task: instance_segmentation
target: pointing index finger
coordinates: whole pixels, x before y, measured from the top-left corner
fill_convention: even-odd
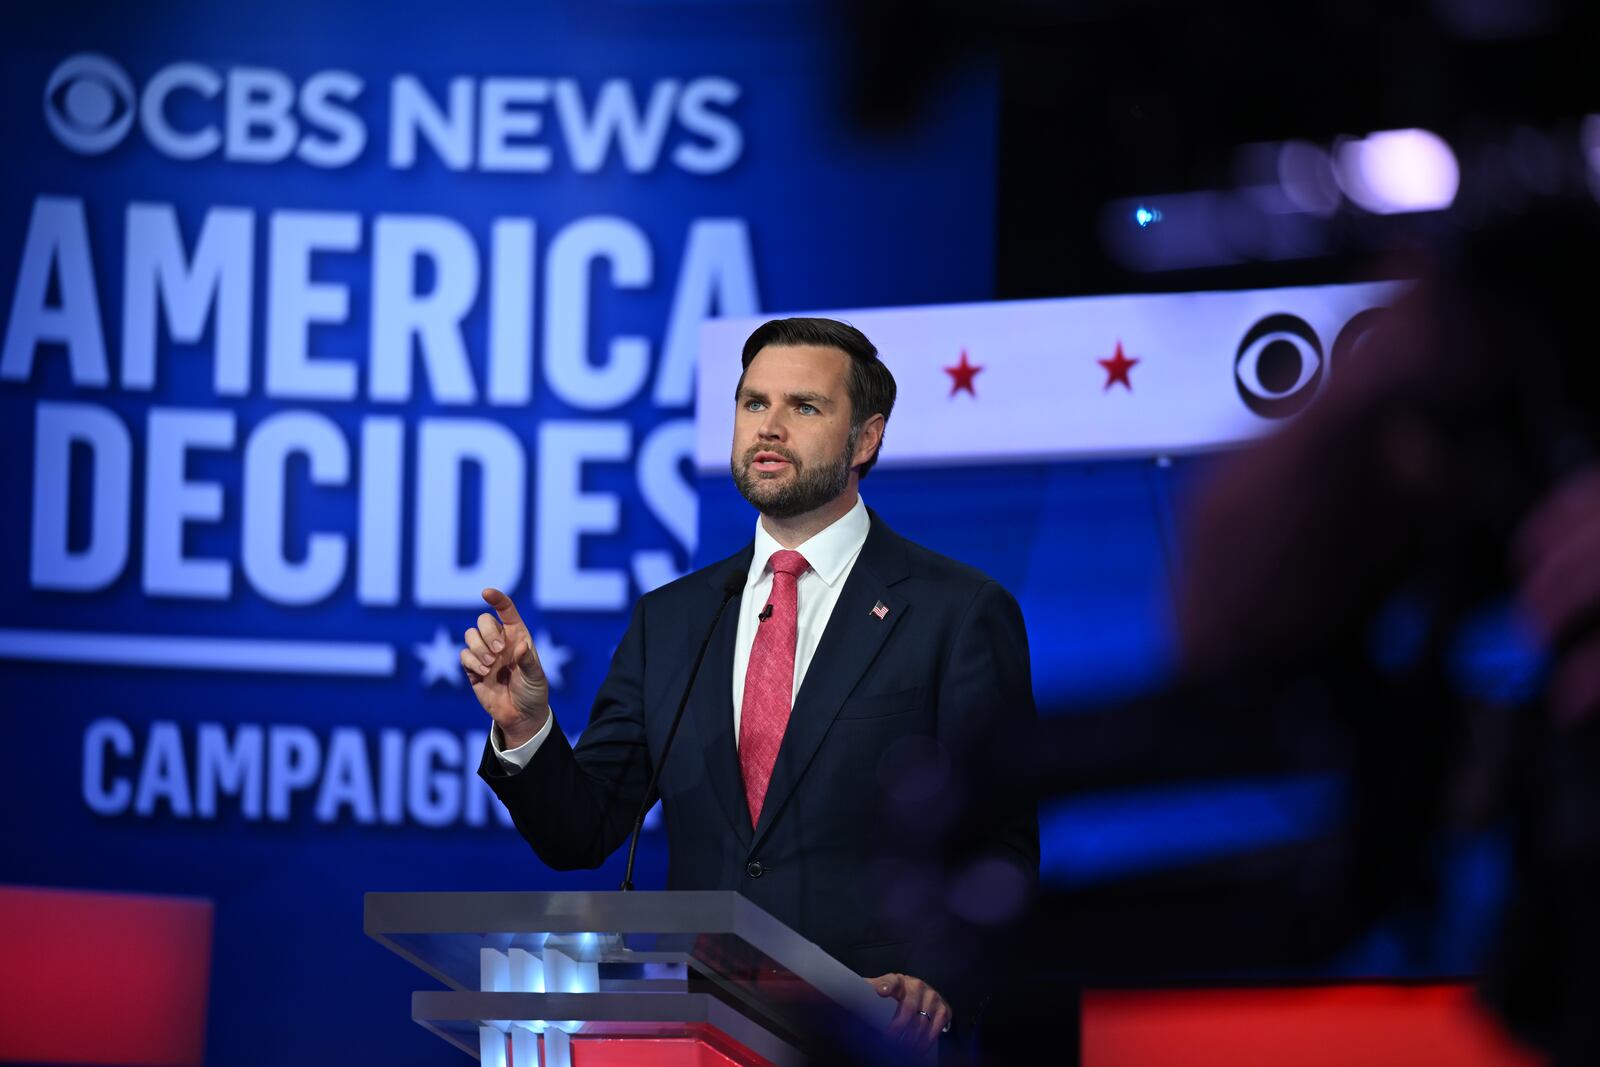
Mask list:
[[[492,587],[483,589],[481,596],[507,626],[525,626],[514,603],[504,592]]]

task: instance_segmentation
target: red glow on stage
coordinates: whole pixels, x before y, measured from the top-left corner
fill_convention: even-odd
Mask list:
[[[68,1064],[114,1064],[129,1067],[186,1067],[202,1064],[210,966],[213,909],[210,901],[74,890],[0,887],[0,1060]]]
[[[1086,991],[1083,1000],[1082,1049],[1084,1067],[1244,1067],[1290,1064],[1300,1067],[1398,1067],[1433,1063],[1445,1067],[1536,1067],[1543,1059],[1512,1044],[1474,1001],[1471,989],[1463,985],[1408,985],[1375,983],[1311,987],[1162,991]]]

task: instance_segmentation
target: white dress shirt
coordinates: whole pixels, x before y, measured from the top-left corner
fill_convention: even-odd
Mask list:
[[[797,582],[797,637],[793,694],[797,695],[835,605],[867,538],[871,523],[860,495],[846,514],[796,548],[810,565]],[[751,564],[740,602],[733,661],[732,694],[735,740],[739,732],[746,673],[761,611],[766,607],[772,586],[771,556],[783,548],[757,520]],[[553,712],[539,732],[521,746],[502,750],[497,730],[491,728],[491,745],[507,770],[515,772],[525,768],[554,726]]]
[[[810,566],[797,581],[797,628],[793,696],[797,694],[842,589],[862,549],[871,524],[860,496],[849,512],[796,548]],[[773,554],[783,549],[758,520],[750,569],[741,600],[734,650],[732,689],[735,740],[739,735],[743,697],[749,658],[760,622],[759,617],[770,596],[774,574],[768,565]]]

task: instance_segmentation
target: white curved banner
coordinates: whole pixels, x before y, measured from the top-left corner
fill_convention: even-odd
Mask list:
[[[880,462],[886,467],[1124,457],[1196,452],[1235,444],[1257,436],[1305,407],[1407,283],[1387,282],[1223,292],[1120,296],[823,312],[855,324],[876,344],[898,382],[899,396]],[[700,327],[695,461],[702,472],[727,468],[741,344],[765,316],[714,320]]]

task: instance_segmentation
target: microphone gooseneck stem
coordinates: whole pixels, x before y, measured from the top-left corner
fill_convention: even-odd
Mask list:
[[[624,877],[620,886],[620,891],[632,891],[634,887],[632,880],[637,848],[645,819],[651,806],[659,780],[713,636],[728,604],[742,591],[745,576],[736,571],[730,573],[725,580],[720,604],[706,632],[664,743],[660,758],[657,762],[644,795],[631,837]]]

